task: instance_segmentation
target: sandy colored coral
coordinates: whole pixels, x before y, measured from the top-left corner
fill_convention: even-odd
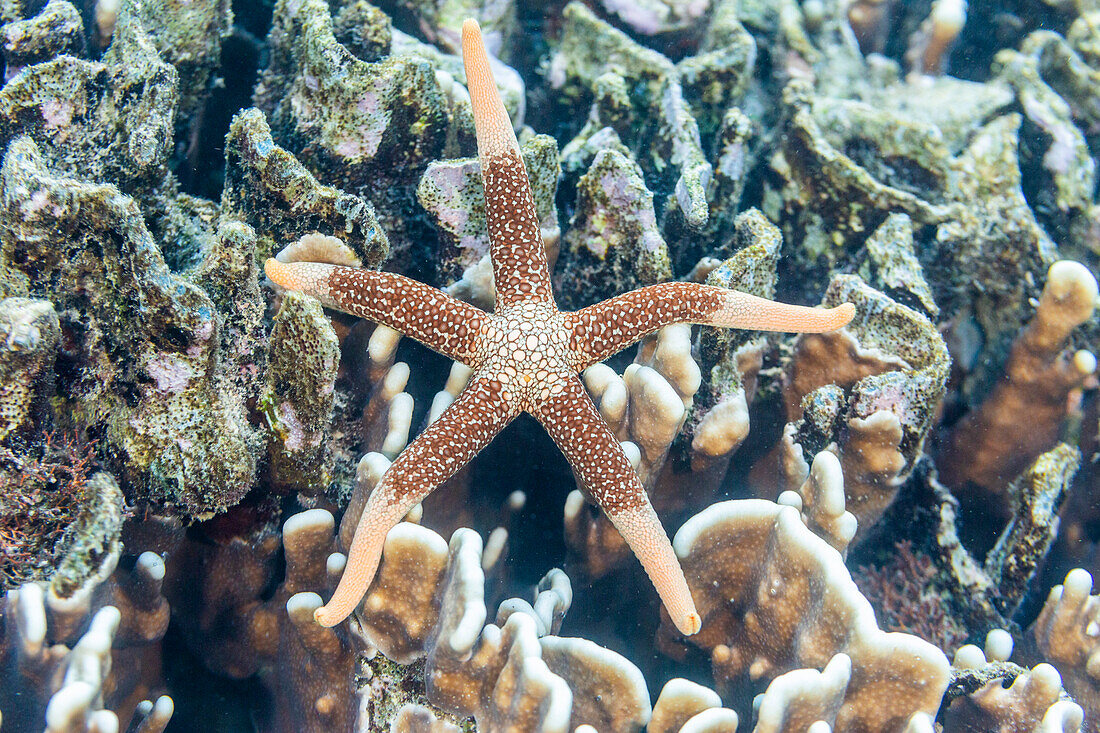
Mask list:
[[[774,679],[759,699],[756,733],[779,733],[783,731],[807,731],[819,721],[833,726],[842,707],[846,690],[851,681],[852,671],[852,660],[845,654],[841,653],[832,657],[821,671],[814,669],[801,669],[788,672]]]
[[[717,480],[729,464],[725,461],[739,446],[749,433],[749,406],[755,397],[758,373],[762,365],[766,342],[762,335],[751,332],[704,328],[699,333],[699,357],[703,380],[697,401],[688,422],[687,431],[691,438],[690,468],[696,472],[707,471],[712,482]],[[734,223],[734,254],[707,274],[707,284],[737,289],[765,298],[774,298],[782,237],[778,229],[757,210],[753,209],[738,216]]]
[[[656,488],[671,447],[685,421],[700,383],[699,368],[692,356],[691,327],[681,324],[667,327],[640,343],[634,362],[620,375],[603,362],[584,371],[584,383],[604,419],[621,442],[657,510],[680,505],[685,501],[681,487],[672,484],[663,492]],[[564,515],[566,543],[583,558],[586,570],[594,577],[600,577],[629,559],[630,551],[623,539],[604,514],[588,504],[579,488],[567,498]]]
[[[428,708],[424,706],[410,703],[402,707],[393,718],[389,729],[390,733],[458,733],[459,728],[453,724],[437,719],[434,713]]]
[[[1077,733],[1081,728],[1083,717],[1081,707],[1068,700],[1059,700],[1062,693],[1061,680],[1057,670],[1049,664],[1040,664],[1016,677],[1010,686],[1004,687],[1002,679],[996,679],[952,705],[945,717],[944,724],[953,728],[989,731],[993,733],[1010,733],[1014,731],[1033,730],[1054,733]]]
[[[1083,264],[1061,260],[1050,267],[1039,304],[1027,326],[1014,341],[1002,378],[982,402],[955,427],[937,462],[945,481],[952,486],[964,490],[970,483],[994,496],[1039,454],[1053,446],[1066,415],[1068,393],[1095,371],[1096,357],[1089,352],[1063,353],[1073,330],[1091,317],[1097,296],[1096,278]]]
[[[485,624],[486,616],[482,542],[476,533],[462,528],[453,535],[449,547],[435,532],[411,523],[402,523],[389,533],[381,567],[357,612],[369,641],[388,657],[406,663],[425,658],[426,699],[444,710],[473,717],[490,730],[512,724],[525,730],[568,731],[580,724],[597,725],[600,730],[637,730],[650,716],[649,696],[639,671],[628,660],[589,641],[548,635],[557,630],[573,596],[566,575],[554,570],[543,581],[532,604],[517,598],[503,601],[497,615],[498,624]],[[356,502],[350,512],[361,511],[361,503]]]
[[[824,667],[834,654],[843,652],[851,659],[853,682],[846,690],[835,727],[875,730],[901,730],[914,712],[934,713],[947,683],[948,661],[936,647],[913,636],[881,632],[870,606],[857,590],[838,553],[806,528],[795,509],[756,499],[718,503],[686,522],[673,541],[704,619],[703,628],[690,642],[710,652],[715,677],[725,686],[751,681],[758,684],[800,667]]]
[[[6,729],[57,730],[165,730],[174,705],[159,693],[163,653],[182,728],[209,714],[273,730],[449,731],[514,727],[588,733],[641,728],[653,693],[673,674],[703,680],[709,660],[724,696],[680,678],[668,682],[652,707],[652,733],[748,730],[1065,731],[1096,729],[1095,595],[1075,570],[1028,631],[1018,632],[1041,594],[1070,567],[1097,565],[1095,315],[1058,327],[1068,301],[1043,291],[1051,264],[1068,258],[1095,274],[1100,246],[1095,170],[1100,112],[1100,15],[1085,2],[897,2],[893,0],[606,0],[539,7],[510,0],[359,0],[229,4],[226,0],[1,0],[0,138],[7,149],[0,242],[0,403],[0,495],[25,505],[0,524],[5,565],[55,582],[17,590],[18,609],[0,608],[0,704]],[[672,632],[652,649],[658,613],[639,574],[619,565],[622,537],[575,492],[567,499],[567,547],[583,557],[584,575],[534,572],[564,560],[559,516],[534,491],[572,489],[566,467],[518,427],[390,534],[381,576],[347,627],[321,632],[309,619],[343,567],[331,515],[298,504],[339,510],[359,477],[346,526],[392,460],[463,391],[470,370],[445,368],[388,329],[351,324],[270,286],[255,261],[289,244],[310,261],[335,237],[350,246],[338,262],[406,274],[488,309],[495,289],[485,246],[470,99],[455,40],[463,15],[481,20],[503,103],[525,153],[549,261],[560,255],[559,294],[579,305],[653,279],[711,283],[789,302],[816,303],[837,273],[862,277],[859,333],[809,354],[807,339],[681,328],[590,374],[592,387],[669,528],[721,498],[785,494],[770,523],[717,542],[695,589],[727,636],[697,650]],[[934,699],[943,661],[927,647],[864,630],[867,614],[839,565],[857,514],[863,529],[850,561],[882,628],[916,633],[947,650],[1003,625],[1020,639],[1017,667],[1003,630],[958,651],[943,703]],[[279,393],[293,411],[275,434],[315,443],[289,471],[264,419]],[[13,525],[58,555],[10,554]],[[912,319],[903,306],[930,319],[915,331],[872,333]],[[932,331],[940,332],[953,360],[945,391],[938,392],[945,361]],[[43,489],[84,478],[93,495]],[[633,221],[615,214],[612,198],[630,193]],[[1045,357],[1019,373],[1019,345]],[[927,653],[935,673],[907,665],[913,650]],[[498,466],[530,468],[505,486]],[[873,714],[901,710],[885,727]]]
[[[808,528],[844,555],[857,529],[857,521],[854,515],[845,509],[844,478],[839,459],[830,451],[823,451],[815,455],[806,479],[796,492],[783,492],[776,503],[793,506],[800,511],[803,521]]]
[[[1057,669],[1042,662],[1029,671],[1007,662],[1013,652],[1014,640],[1005,629],[993,629],[988,633],[983,649],[973,645],[965,645],[956,652],[952,665],[955,669],[953,684],[944,704],[944,724],[965,729],[997,731],[1039,730],[1045,733],[1075,733],[1080,730],[1083,715],[1081,707],[1067,698]]]
[[[664,685],[653,707],[652,715],[646,730],[650,733],[675,733],[685,730],[684,726],[707,711],[721,708],[721,698],[715,691],[683,678],[673,678]],[[735,713],[731,722],[736,728],[737,720]]]
[[[1044,658],[1056,666],[1067,689],[1084,709],[1092,730],[1096,716],[1100,714],[1100,649],[1095,631],[1100,605],[1100,596],[1092,595],[1092,577],[1084,569],[1074,569],[1065,577],[1065,582],[1052,588],[1039,616],[1028,630],[1029,639]],[[1040,688],[1046,698],[1050,697],[1049,688],[1053,686],[1056,674],[1047,676],[1048,682]]]
[[[257,674],[274,699],[276,730],[328,729],[348,731],[358,716],[360,704],[353,674],[356,650],[349,641],[313,623],[312,612],[322,604],[318,592],[328,589],[330,556],[335,551],[335,522],[330,512],[315,508],[288,517],[280,532],[265,521],[245,536],[235,536],[202,546],[185,545],[174,560],[176,572],[193,572],[193,567],[206,567],[202,585],[172,601],[178,612],[188,614],[187,623],[181,626],[191,645],[222,673],[238,679]],[[281,546],[285,569],[281,578],[274,578],[274,557]]]

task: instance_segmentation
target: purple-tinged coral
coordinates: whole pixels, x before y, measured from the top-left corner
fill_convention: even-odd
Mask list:
[[[9,81],[26,67],[53,59],[62,54],[77,57],[83,57],[86,45],[83,22],[79,11],[70,3],[65,0],[49,0],[37,15],[27,19],[5,23],[0,29],[0,43],[6,67],[4,81]]]
[[[269,457],[273,483],[309,494],[322,493],[329,485],[332,469],[328,443],[335,396],[335,381],[340,357],[337,337],[317,301],[297,293],[290,292],[283,295],[279,310],[273,320],[268,352],[265,390],[261,397],[269,430]]]
[[[229,506],[241,498],[251,485],[255,464],[251,441],[252,429],[246,422],[240,396],[222,381],[216,356],[220,343],[214,305],[205,291],[169,271],[136,203],[112,185],[91,183],[61,177],[48,170],[36,144],[24,136],[9,146],[0,175],[5,228],[0,240],[0,281],[9,293],[47,291],[57,306],[86,314],[64,328],[81,336],[69,349],[94,366],[89,378],[73,384],[67,397],[85,425],[102,426],[110,443],[122,452],[125,477],[155,501],[175,503],[192,515]],[[81,282],[80,290],[67,284]]]

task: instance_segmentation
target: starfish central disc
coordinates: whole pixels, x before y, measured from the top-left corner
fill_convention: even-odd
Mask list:
[[[533,412],[539,404],[560,393],[567,381],[574,378],[577,372],[572,356],[571,334],[566,317],[552,305],[536,302],[526,302],[505,309],[491,316],[480,341],[478,374],[482,374],[499,382],[502,398],[520,411]]]

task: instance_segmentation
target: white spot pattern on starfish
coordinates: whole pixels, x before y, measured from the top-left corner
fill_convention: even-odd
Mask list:
[[[827,310],[785,305],[726,289],[689,283],[665,283],[633,291],[574,313],[561,313],[554,303],[548,266],[527,176],[511,126],[496,89],[477,24],[468,20],[463,29],[463,46],[485,188],[486,211],[497,295],[497,311],[491,315],[423,284],[399,275],[320,263],[267,261],[265,271],[274,282],[318,296],[326,305],[381,323],[469,365],[474,371],[467,388],[393,463],[367,501],[350,549],[347,566],[332,599],[315,613],[318,622],[331,627],[353,611],[376,573],[386,534],[420,499],[459,470],[520,412],[532,413],[553,438],[594,500],[598,502],[638,557],[677,627],[686,635],[699,631],[701,621],[672,548],[628,458],[580,384],[577,373],[668,324],[682,322],[761,330],[826,331],[847,325],[855,311],[850,304]]]

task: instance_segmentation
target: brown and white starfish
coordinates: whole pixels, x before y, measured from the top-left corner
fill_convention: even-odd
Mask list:
[[[314,262],[283,263],[269,258],[264,269],[270,279],[283,287],[314,295],[325,305],[391,327],[472,368],[474,373],[462,394],[397,457],[370,496],[354,535],[345,571],[331,600],[314,614],[321,625],[334,626],[354,611],[376,573],[387,532],[432,490],[456,473],[521,412],[528,412],[542,424],[564,454],[589,494],[603,509],[639,559],[680,632],[690,635],[700,630],[701,621],[669,541],[628,458],[581,385],[578,373],[669,324],[682,323],[789,332],[819,332],[843,327],[855,313],[850,303],[829,310],[786,305],[719,287],[677,282],[648,286],[575,312],[561,312],[555,305],[547,261],[527,175],[512,126],[495,86],[478,24],[468,19],[463,26],[463,55],[474,117],[483,182],[496,296],[495,313],[489,314],[424,284],[396,274]]]

